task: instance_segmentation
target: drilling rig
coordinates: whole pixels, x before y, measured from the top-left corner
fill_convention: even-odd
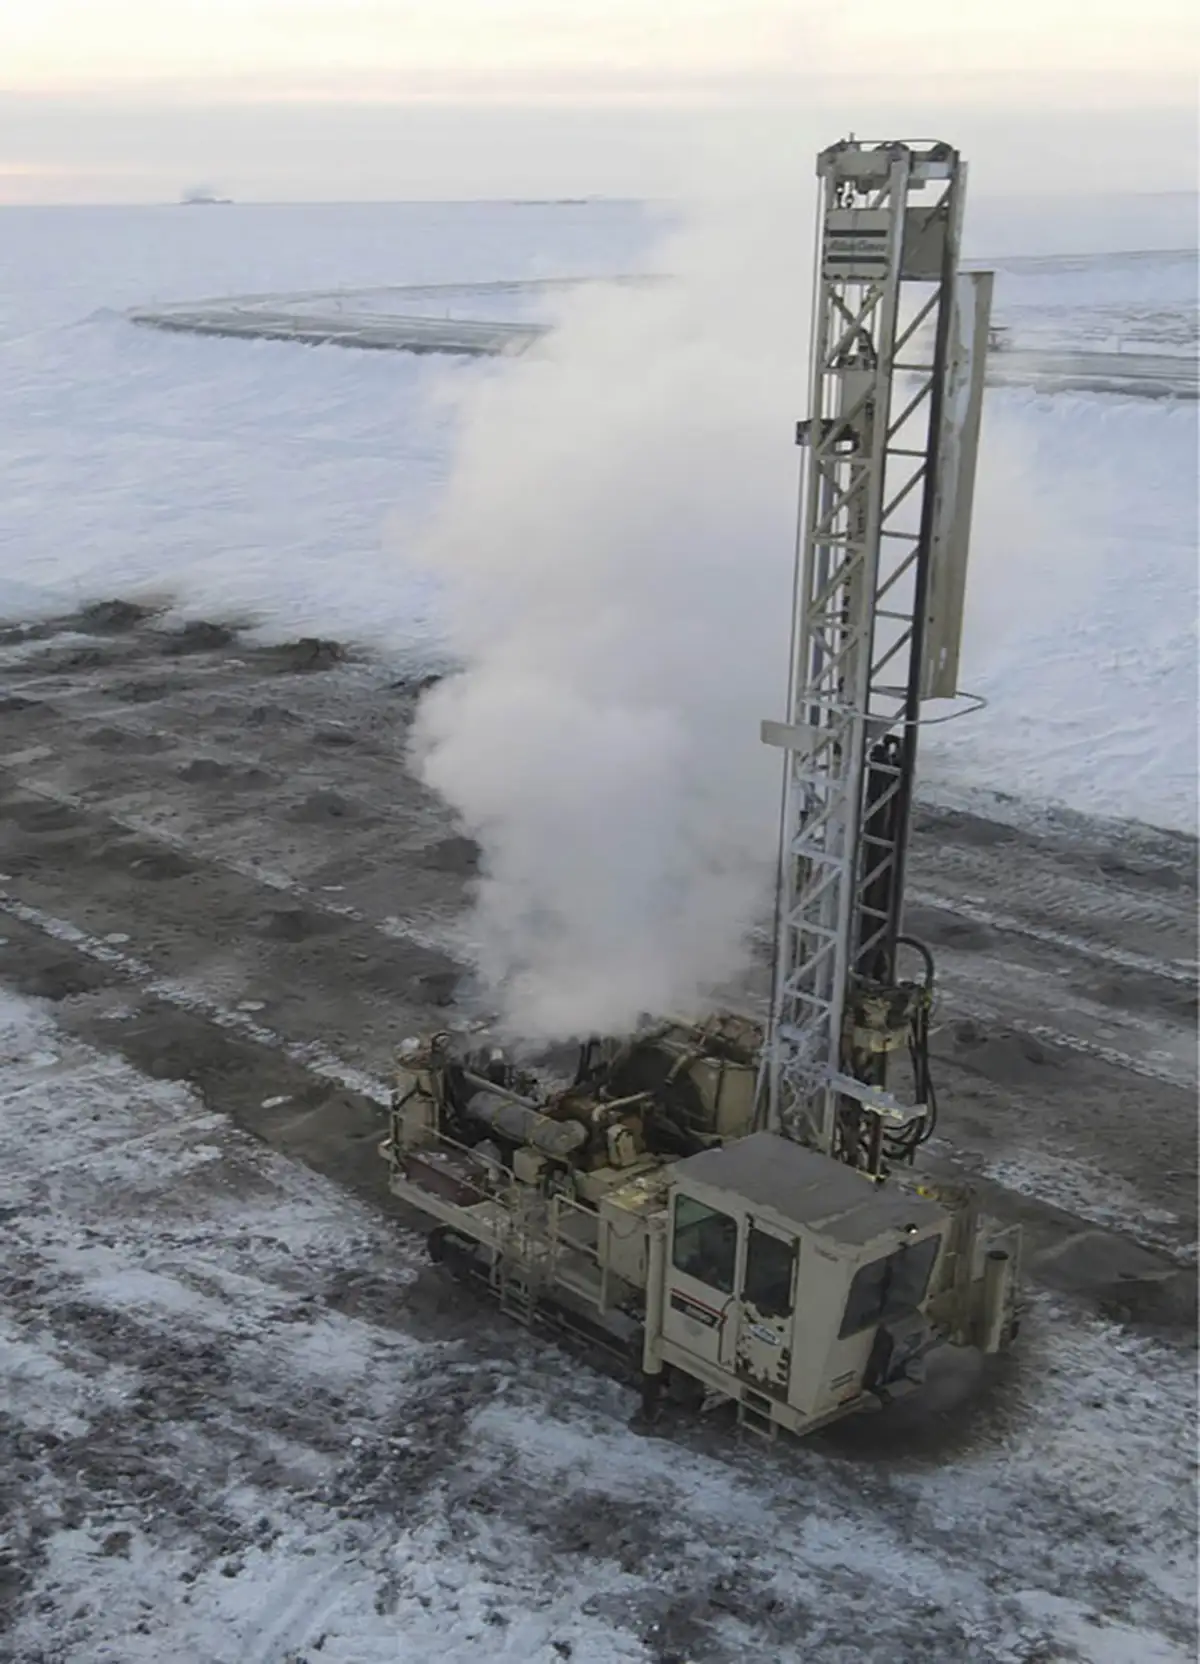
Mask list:
[[[796,432],[805,457],[786,718],[763,723],[762,739],[784,753],[773,991],[767,1028],[738,1013],[647,1024],[632,1037],[586,1042],[571,1082],[551,1086],[504,1055],[447,1032],[403,1045],[384,1151],[393,1192],[434,1221],[431,1257],[482,1286],[519,1319],[581,1337],[640,1376],[647,1415],[668,1397],[691,1406],[725,1400],[754,1431],[803,1433],[919,1389],[931,1354],[946,1344],[999,1353],[1017,1332],[1019,1232],[984,1216],[969,1188],[920,1175],[915,1164],[937,1121],[928,1050],[934,962],[903,930],[904,871],[923,706],[955,697],[969,530],[992,276],[958,269],[966,167],[948,144],[845,141],[819,155],[821,201],[814,299],[810,414]],[[907,1055],[906,1090],[898,1089],[893,1064]]]

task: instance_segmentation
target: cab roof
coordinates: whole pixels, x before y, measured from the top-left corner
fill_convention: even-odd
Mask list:
[[[768,1208],[779,1224],[790,1224],[823,1234],[847,1245],[861,1246],[886,1233],[907,1230],[922,1234],[945,1219],[944,1211],[936,1204],[896,1187],[877,1185],[855,1169],[777,1134],[763,1131],[676,1162],[671,1169],[671,1184],[692,1193],[696,1188],[733,1193],[751,1208]],[[717,1197],[700,1197],[717,1207]]]

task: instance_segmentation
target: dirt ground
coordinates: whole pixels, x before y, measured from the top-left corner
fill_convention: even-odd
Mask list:
[[[537,1371],[528,1343],[487,1312],[443,1298],[436,1273],[415,1271],[413,1226],[388,1200],[377,1150],[390,1058],[403,1036],[479,1013],[464,912],[478,852],[403,767],[404,743],[420,685],[328,642],[263,647],[218,624],[172,629],[115,602],[48,626],[0,630],[0,987],[51,1003],[58,1034],[154,1083],[183,1083],[195,1104],[333,1183],[372,1219],[360,1273],[346,1259],[293,1282],[294,1299],[352,1306],[369,1323],[375,1299],[403,1345],[417,1335]],[[1068,1324],[1099,1325],[1118,1348],[1148,1344],[1181,1358],[1195,1337],[1196,843],[1182,836],[1002,806],[991,818],[922,805],[911,859],[908,928],[936,951],[942,991],[933,1046],[942,1117],[931,1162],[975,1175],[994,1211],[1025,1222],[1031,1290]],[[941,1427],[901,1422],[828,1441],[838,1461],[886,1461],[956,1444]],[[221,1360],[187,1355],[161,1359],[160,1388],[185,1416],[208,1389]],[[697,1620],[674,1650],[576,1651],[575,1658],[731,1658]],[[69,1320],[113,1362],[140,1347],[136,1331],[105,1330],[90,1307]],[[951,1651],[880,1651],[879,1657],[1088,1658],[1092,1653],[1013,1651],[944,1641]],[[596,1558],[605,1531],[564,1515],[544,1527],[551,1536],[585,1532],[575,1557]],[[22,1622],[37,1582],[17,1555],[10,1568],[13,1622]],[[132,1646],[92,1651],[85,1642],[44,1659],[141,1658]],[[399,1232],[395,1277],[417,1295],[396,1296],[379,1232]],[[9,1274],[4,1298],[17,1311],[43,1297]],[[754,1657],[809,1657],[779,1637]],[[211,1161],[203,1169],[219,1189],[239,1165]],[[254,1656],[308,1658],[288,1641]],[[428,1424],[442,1440],[452,1392]],[[136,1443],[128,1445],[126,1483],[137,1484]],[[21,1444],[21,1462],[54,1460]]]

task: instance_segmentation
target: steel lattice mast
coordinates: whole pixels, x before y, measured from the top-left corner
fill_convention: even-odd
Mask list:
[[[951,146],[846,141],[821,153],[822,204],[812,350],[811,417],[797,429],[805,454],[787,721],[764,724],[764,739],[786,750],[772,1023],[767,1056],[771,1123],[843,1159],[877,1166],[848,1141],[847,1126],[912,1117],[883,1092],[885,1047],[867,1064],[849,1041],[858,989],[894,986],[920,701],[954,695],[992,274],[958,274],[965,166]]]

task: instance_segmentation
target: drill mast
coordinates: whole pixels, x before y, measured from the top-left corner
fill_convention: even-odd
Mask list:
[[[787,720],[763,724],[763,738],[786,751],[772,1019],[767,1052],[768,1124],[872,1173],[881,1173],[888,1142],[910,1155],[929,1111],[917,1068],[916,1103],[902,1104],[885,1091],[887,1052],[912,1043],[922,990],[898,981],[905,868],[921,700],[954,696],[992,274],[959,274],[959,250],[966,169],[947,144],[864,143],[850,139],[820,154],[822,201],[812,343],[811,417],[797,429],[805,453]]]

